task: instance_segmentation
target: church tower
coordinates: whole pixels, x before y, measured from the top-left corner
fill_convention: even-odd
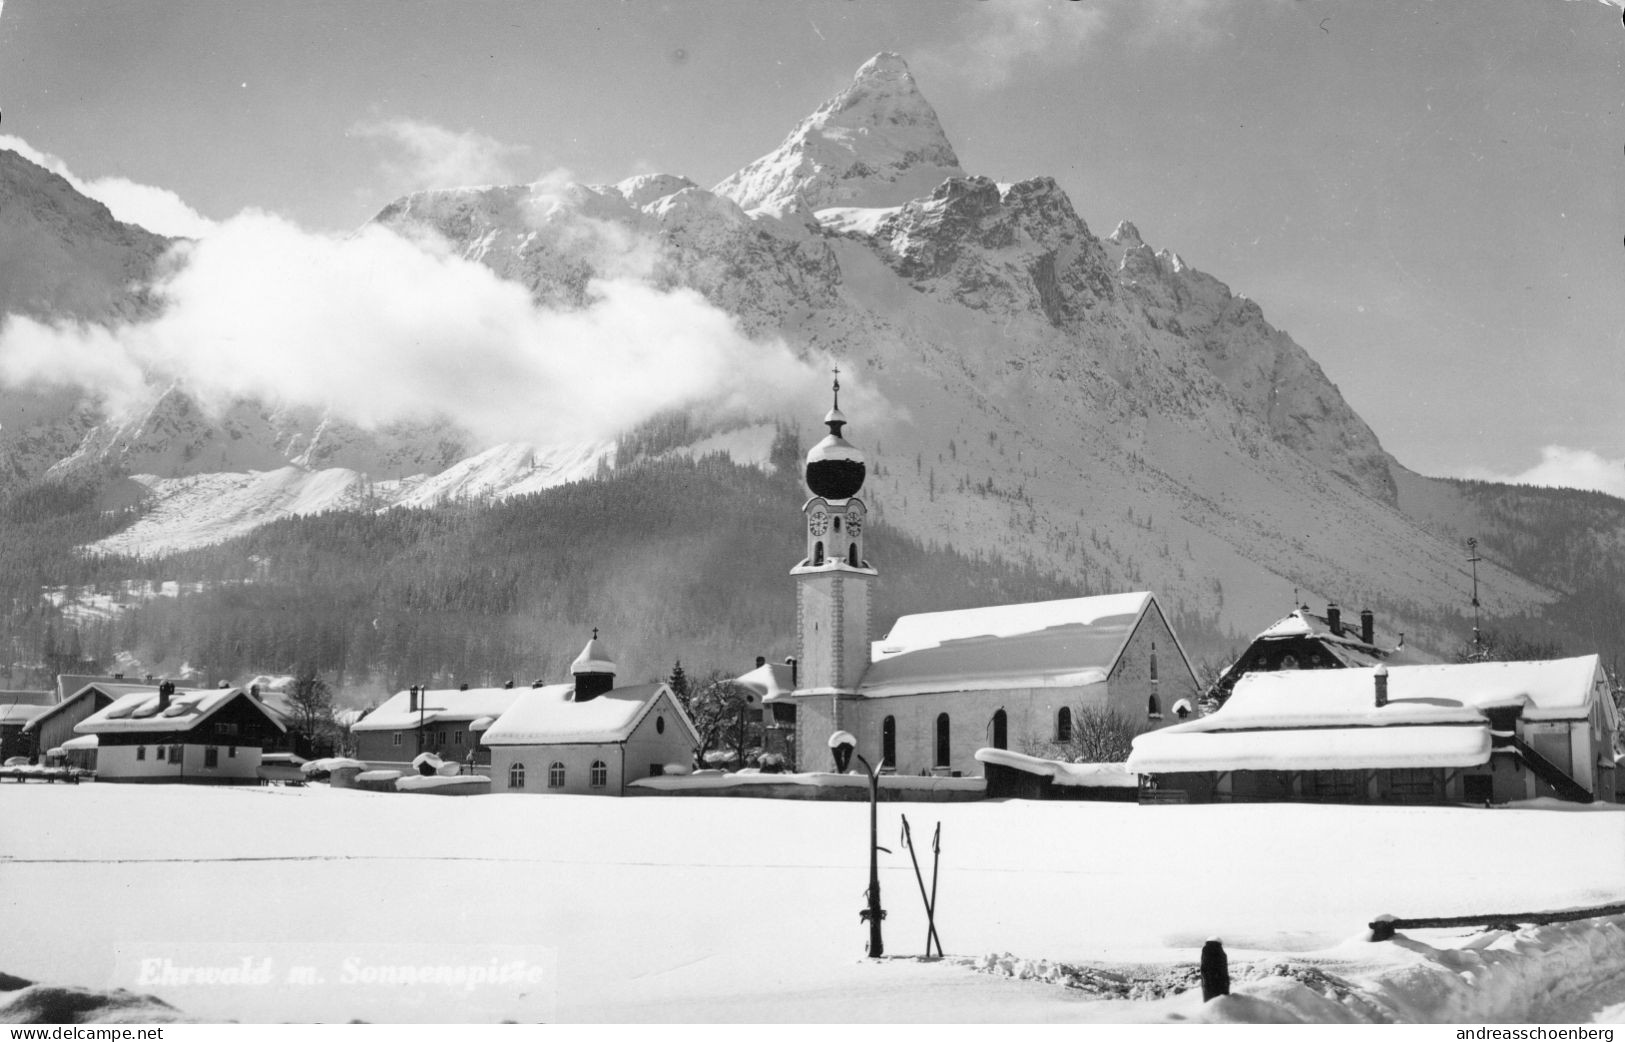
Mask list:
[[[842,436],[846,420],[839,408],[838,368],[833,405],[824,420],[830,431],[806,456],[805,482],[812,495],[803,506],[806,555],[791,571],[796,581],[800,657],[797,694],[853,694],[869,662],[869,621],[872,584],[878,574],[863,554],[867,507],[858,497],[866,472],[863,455]]]

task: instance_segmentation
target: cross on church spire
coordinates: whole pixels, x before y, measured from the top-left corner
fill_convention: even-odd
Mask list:
[[[839,407],[838,397],[840,388],[838,377],[840,370],[838,364],[831,369],[834,375],[833,385],[834,403],[834,407],[837,411]]]

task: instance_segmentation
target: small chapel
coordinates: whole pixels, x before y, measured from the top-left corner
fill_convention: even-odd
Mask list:
[[[759,692],[777,720],[794,717],[799,770],[825,769],[824,742],[835,731],[848,731],[859,741],[855,752],[883,771],[904,774],[971,775],[982,773],[974,753],[987,747],[1023,751],[1044,743],[1069,741],[1080,714],[1092,707],[1107,708],[1150,729],[1194,716],[1198,686],[1194,672],[1153,593],[1137,592],[909,615],[899,618],[885,638],[870,642],[871,604],[880,573],[865,551],[867,508],[860,495],[866,474],[865,456],[845,438],[837,371],[826,436],[809,451],[805,463],[804,556],[790,571],[795,587],[799,655],[788,679],[776,665]],[[749,686],[766,668],[739,679]]]

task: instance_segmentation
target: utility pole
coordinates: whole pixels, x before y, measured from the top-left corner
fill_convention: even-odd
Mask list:
[[[1470,537],[1465,541],[1469,552],[1468,560],[1472,570],[1472,598],[1471,602],[1474,612],[1474,619],[1471,657],[1473,661],[1482,661],[1484,657],[1484,650],[1481,637],[1480,624],[1480,602],[1478,594],[1478,586],[1477,565],[1481,559],[1477,553],[1477,541],[1475,537]]]

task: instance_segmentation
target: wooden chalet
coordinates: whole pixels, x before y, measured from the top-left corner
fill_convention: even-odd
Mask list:
[[[97,779],[112,782],[223,784],[258,784],[262,751],[282,744],[287,729],[279,714],[245,690],[235,687],[181,691],[167,681],[122,695],[75,726],[78,734],[97,738]]]

